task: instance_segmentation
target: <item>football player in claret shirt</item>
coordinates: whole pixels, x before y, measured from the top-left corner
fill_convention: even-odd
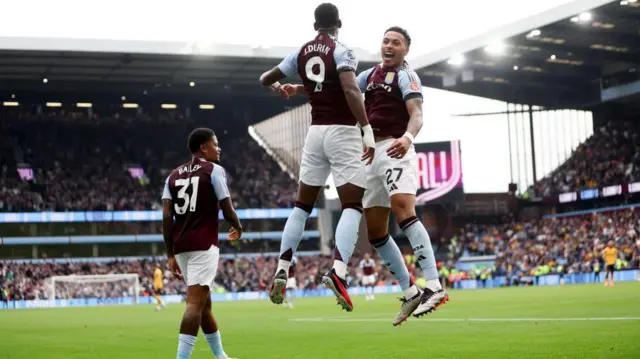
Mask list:
[[[369,291],[366,296],[366,300],[375,300],[374,289],[377,283],[376,272],[376,263],[369,253],[365,253],[364,258],[360,262],[359,267],[361,271],[362,278],[361,279],[362,286],[365,287],[365,292],[368,288]]]
[[[221,206],[225,220],[231,225],[229,240],[238,240],[242,234],[242,228],[232,203],[226,181],[225,169],[218,165],[220,154],[217,138],[212,130],[207,128],[197,128],[188,136],[188,147],[193,156],[190,161],[181,165],[172,171],[166,181],[163,194],[163,232],[168,258],[169,269],[178,278],[183,278],[187,285],[186,308],[181,322],[177,358],[186,359],[191,357],[200,327],[216,359],[229,359],[222,346],[220,333],[211,309],[210,291],[215,279],[219,257],[219,242],[218,213]]]
[[[297,258],[294,256],[289,267],[288,276],[286,287],[287,297],[283,304],[288,304],[289,308],[293,308],[293,304],[295,295],[295,290],[297,289],[296,268],[297,262]]]
[[[367,166],[367,189],[363,200],[369,240],[400,284],[404,292],[404,300],[400,311],[393,321],[393,325],[399,325],[411,315],[418,317],[431,312],[449,299],[447,292],[441,287],[434,254],[428,233],[416,214],[415,205],[417,187],[416,156],[413,142],[422,126],[422,86],[419,78],[405,60],[412,40],[407,31],[399,27],[391,27],[384,34],[381,45],[382,63],[360,73],[357,78],[359,87],[365,94],[365,108],[375,135],[376,147],[376,157],[371,166]],[[416,259],[425,275],[426,287],[423,291],[412,282],[398,246],[388,232],[388,223],[392,210],[399,225],[411,243]]]
[[[295,206],[284,227],[278,266],[269,294],[272,303],[282,304],[286,286],[288,268],[301,240],[305,225],[320,191],[325,186],[328,176],[332,174],[342,205],[342,213],[336,229],[335,239],[336,243],[334,265],[322,278],[323,283],[332,290],[342,308],[348,311],[353,311],[353,304],[347,291],[347,266],[355,248],[363,211],[362,202],[366,186],[365,161],[370,163],[374,155],[374,143],[373,134],[366,115],[361,92],[357,86],[355,73],[358,63],[353,52],[337,40],[338,30],[342,25],[336,5],[325,3],[316,7],[314,28],[318,31],[316,37],[289,55],[277,66],[263,74],[260,79],[262,85],[280,93],[285,98],[306,92],[310,100],[312,120],[306,138],[300,166],[299,185]],[[299,75],[304,85],[280,85],[279,81],[286,77]],[[363,155],[363,142],[366,149]]]

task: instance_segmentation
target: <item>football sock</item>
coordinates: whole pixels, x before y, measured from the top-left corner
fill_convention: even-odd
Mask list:
[[[427,288],[433,291],[436,291],[442,289],[439,279],[435,258],[435,257],[428,233],[423,225],[415,215],[401,222],[400,227],[408,238],[412,246],[414,253],[427,281]]]
[[[211,349],[211,350],[215,357],[226,356],[222,345],[220,332],[219,330],[214,333],[204,335]]]
[[[280,252],[280,259],[278,266],[277,272],[282,269],[287,273],[293,256],[302,238],[305,227],[306,221],[310,214],[312,209],[312,207],[297,203],[296,204],[287,220],[283,231]]]
[[[157,306],[161,306],[163,303],[159,295],[155,294],[154,293],[155,300],[156,298]]]
[[[399,283],[402,290],[405,291],[405,297],[410,298],[417,294],[417,289],[411,281],[409,273],[399,248],[393,238],[388,234],[381,238],[372,240],[371,243],[375,250],[391,273]],[[407,297],[408,294],[412,294],[411,296]]]
[[[335,240],[336,240],[335,259],[333,267],[339,277],[343,279],[346,279],[347,266],[355,248],[358,238],[360,223],[363,211],[361,205],[344,205],[341,216],[336,229]]]
[[[184,334],[180,334],[179,339],[177,355],[176,359],[189,359],[193,351],[196,341],[197,337],[195,336]]]

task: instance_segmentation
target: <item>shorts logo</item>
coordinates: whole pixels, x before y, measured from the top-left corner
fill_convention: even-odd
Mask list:
[[[410,89],[414,91],[419,91],[420,89],[420,87],[417,82],[411,82],[410,85]]]
[[[385,81],[386,84],[392,84],[394,80],[395,76],[395,73],[391,72],[390,72],[386,74]]]

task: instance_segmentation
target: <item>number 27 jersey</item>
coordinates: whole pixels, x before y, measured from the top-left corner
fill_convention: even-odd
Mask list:
[[[171,235],[173,240],[174,254],[193,251],[204,251],[210,249],[211,245],[219,246],[218,214],[220,201],[230,196],[226,181],[226,177],[223,167],[199,158],[195,158],[173,170],[166,180],[162,200],[170,200],[174,216],[174,223]]]
[[[353,52],[342,44],[332,35],[322,33],[317,35],[314,39],[286,57],[278,66],[285,76],[291,76],[298,74],[310,99],[312,119],[311,125],[345,125],[354,126],[358,122],[349,107],[339,79],[339,73],[346,71],[356,71],[358,62]]]

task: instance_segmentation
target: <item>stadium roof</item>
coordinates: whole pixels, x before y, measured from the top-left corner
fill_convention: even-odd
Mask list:
[[[152,95],[197,94],[217,95],[222,94],[269,95],[259,86],[258,79],[263,72],[278,64],[281,59],[295,49],[283,47],[265,49],[244,45],[234,45],[188,42],[172,42],[38,38],[0,37],[0,93],[30,91],[62,92],[66,93],[75,92],[85,95],[91,93],[143,93]],[[353,49],[361,60],[362,66],[371,66],[377,59],[372,54],[360,49]],[[191,81],[196,86],[190,87]],[[47,83],[42,82],[46,77]]]
[[[601,85],[606,87],[607,77],[621,73],[640,73],[640,0],[607,1],[586,0],[576,3],[572,3],[535,16],[527,20],[477,37],[416,59],[412,63],[427,86],[449,90],[516,103],[535,104],[552,107],[572,107],[597,104],[601,101]]]
[[[411,61],[426,86],[451,90],[510,102],[533,103],[548,106],[571,106],[600,101],[600,77],[639,65],[640,3],[632,1],[625,6],[605,0],[577,0],[564,5],[417,58]],[[189,42],[0,37],[0,100],[12,93],[58,93],[86,95],[116,94],[120,95],[143,94],[171,99],[177,96],[270,95],[256,83],[260,73],[273,66],[294,48],[280,47],[263,48],[255,46]],[[360,49],[355,50],[363,69],[379,61],[379,55]],[[504,54],[495,56],[485,52],[485,46],[501,39],[505,43]],[[571,17],[594,8],[592,21],[571,22]],[[464,55],[466,62],[458,67],[447,62],[458,53]],[[536,36],[526,36],[536,29],[541,33]]]

